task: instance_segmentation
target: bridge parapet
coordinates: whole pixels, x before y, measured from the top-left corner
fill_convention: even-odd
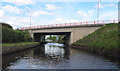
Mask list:
[[[56,28],[69,27],[78,27],[76,26],[80,27],[81,25],[82,27],[86,26],[84,27],[89,26],[87,27],[91,26],[89,27],[94,26],[100,26],[105,24],[114,23],[118,23],[118,20],[103,20],[101,21],[88,21],[82,22],[68,23],[58,24],[46,25],[34,26],[28,27],[18,28],[21,30],[26,30],[35,29],[39,29],[52,28]]]

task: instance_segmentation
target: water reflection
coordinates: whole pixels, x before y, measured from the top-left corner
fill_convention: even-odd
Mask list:
[[[50,45],[45,45],[45,56],[50,60],[54,60],[54,62],[57,61],[58,62],[63,61],[63,58],[65,58],[69,59],[70,52],[69,54],[70,50],[69,49],[71,48],[61,45],[52,45],[48,44]]]
[[[64,52],[64,58],[66,59],[70,59],[70,50],[69,46],[65,46],[64,48],[65,52],[64,50],[65,54]]]
[[[56,65],[56,63],[58,63],[65,60],[65,59],[69,59],[70,53],[70,52],[69,48],[64,46],[63,44],[59,44],[57,43],[53,45],[53,43],[49,43],[45,45],[40,45],[31,49],[26,50],[19,52],[7,55],[3,55],[3,61],[2,66],[3,64],[3,69],[8,68],[13,68],[14,70],[16,63],[20,64],[18,62],[20,61],[24,61],[22,62],[21,63],[21,64],[23,63],[23,65],[25,65],[23,62],[25,61],[23,60],[27,60],[27,61],[29,65],[29,62],[34,64],[35,63],[38,65],[40,65],[44,67],[44,65],[48,65],[48,66],[52,64]]]
[[[35,47],[37,48],[33,49],[34,56],[39,57],[44,57],[45,55],[45,49],[44,45],[40,45],[40,47]]]
[[[119,67],[115,64],[115,63],[106,61],[104,58],[96,56],[92,54],[84,52],[85,51],[80,51],[73,49],[68,46],[64,46],[63,44],[53,43],[47,43],[49,44],[41,45],[40,45],[36,47],[29,49],[19,52],[7,55],[3,55],[3,61],[2,66],[3,64],[3,69],[115,69]]]

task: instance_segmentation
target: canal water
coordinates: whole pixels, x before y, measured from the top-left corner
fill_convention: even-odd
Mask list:
[[[48,44],[38,46],[30,49],[19,52],[13,54],[5,55],[3,57],[3,67],[1,68],[6,69],[117,69],[119,68],[117,64],[113,62],[111,62],[102,57],[94,55],[93,54],[78,50],[71,48],[68,46],[64,46],[63,44],[53,43],[46,43]]]

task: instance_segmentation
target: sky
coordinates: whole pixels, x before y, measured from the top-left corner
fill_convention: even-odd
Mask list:
[[[36,0],[0,0],[0,22],[4,22],[9,24],[13,26],[14,29],[24,27],[34,26],[43,25],[53,24],[70,23],[75,22],[88,21],[92,21],[97,20],[98,5],[98,1],[97,1],[91,0],[93,1],[87,0],[83,1],[81,0],[76,1],[70,0],[72,1],[66,1],[66,0],[58,2],[56,1],[47,1],[43,2],[39,0],[40,1]],[[109,0],[107,3],[107,0],[105,1],[100,1],[99,5],[99,20],[117,20],[118,18],[118,0]],[[30,23],[30,15],[31,17],[31,26]]]

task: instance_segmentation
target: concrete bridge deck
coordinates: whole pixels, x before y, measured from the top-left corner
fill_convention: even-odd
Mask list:
[[[92,33],[98,29],[102,26],[106,24],[107,24],[109,23],[104,23],[107,21],[102,21],[101,23],[100,20],[98,24],[97,25],[95,21],[91,22],[86,22],[87,24],[76,23],[72,23],[66,24],[67,23],[60,25],[61,24],[58,25],[57,23],[57,26],[52,25],[51,27],[50,25],[45,27],[44,25],[44,27],[38,26],[31,27],[25,28],[21,28],[21,30],[28,30],[33,40],[39,42],[43,42],[45,39],[45,35],[65,35],[64,42],[65,40],[66,45],[70,45],[78,40],[83,38],[84,36],[88,36],[87,35]],[[118,23],[116,22],[118,21],[115,20],[111,21],[111,23]],[[94,24],[89,24],[92,23]]]

